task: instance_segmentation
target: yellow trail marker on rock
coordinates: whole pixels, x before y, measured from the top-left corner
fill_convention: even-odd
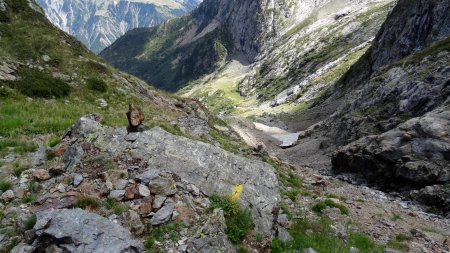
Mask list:
[[[230,197],[231,199],[231,200],[235,201],[239,199],[240,196],[243,191],[244,187],[243,184],[239,184],[235,186],[233,191]]]

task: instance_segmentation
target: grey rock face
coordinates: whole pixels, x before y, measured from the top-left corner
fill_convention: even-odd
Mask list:
[[[429,113],[422,117],[412,119],[400,125],[396,128],[380,135],[365,137],[344,147],[337,151],[333,157],[333,168],[338,171],[343,171],[348,170],[362,173],[368,179],[373,181],[377,180],[402,182],[417,185],[427,185],[439,183],[444,183],[450,181],[450,138],[448,134],[450,131],[450,112],[446,110],[442,110],[438,112]]]
[[[35,226],[37,239],[32,243],[38,252],[44,252],[49,246],[54,245],[59,247],[65,252],[76,253],[81,252],[92,253],[109,252],[113,253],[115,252],[119,253],[126,252],[130,253],[135,252],[141,252],[145,249],[141,243],[132,239],[130,232],[118,225],[96,214],[89,213],[81,209],[64,209],[60,210],[50,210],[36,213],[37,221]]]
[[[62,158],[63,161],[65,165],[65,169],[70,172],[71,171],[80,163],[84,155],[84,152],[81,146],[71,146],[64,154]]]
[[[385,23],[382,29],[373,44],[372,52],[373,70],[376,70],[383,66],[391,63],[419,50],[423,49],[435,42],[444,38],[450,35],[450,18],[447,16],[450,11],[450,2],[443,0],[436,1],[420,0],[416,1],[400,0]]]
[[[74,177],[73,181],[73,185],[76,187],[80,185],[84,179],[82,175],[78,174],[75,174]]]
[[[223,252],[227,252],[232,253],[236,252],[235,246],[229,241],[226,235],[222,235],[215,238],[210,237],[206,237],[197,239],[192,240],[194,241],[189,242],[187,252],[191,253],[198,252],[210,253]]]
[[[83,136],[90,136],[94,146],[114,156],[128,153],[132,158],[146,161],[150,169],[158,171],[147,172],[140,171],[139,177],[144,181],[149,180],[149,187],[151,192],[156,194],[159,186],[164,190],[173,183],[165,184],[171,181],[171,174],[175,178],[180,178],[187,182],[201,187],[201,192],[207,195],[217,194],[222,195],[228,195],[232,193],[235,186],[243,183],[244,189],[239,199],[243,205],[251,208],[251,212],[256,224],[256,230],[266,234],[271,233],[274,219],[272,212],[278,205],[280,198],[278,191],[278,181],[272,166],[260,161],[252,160],[235,155],[209,144],[170,134],[157,127],[150,130],[138,133],[135,141],[131,143],[125,140],[127,133],[125,129],[115,129],[101,126],[93,120],[84,118],[77,123],[72,131],[72,136],[83,142]],[[153,182],[158,182],[156,187],[152,187]],[[96,133],[90,130],[97,129]],[[163,191],[163,195],[168,193]]]

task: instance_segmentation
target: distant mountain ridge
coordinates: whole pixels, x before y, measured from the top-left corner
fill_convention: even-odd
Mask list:
[[[149,27],[154,26],[170,18],[182,15],[196,7],[202,0],[172,0],[168,1],[154,0],[122,0],[118,1],[104,0],[89,0],[85,1],[75,0],[62,0],[58,1],[50,0],[37,0],[37,2],[44,10],[50,21],[59,28],[73,35],[79,39],[93,51],[97,53],[114,42],[119,37],[131,29],[139,27]]]

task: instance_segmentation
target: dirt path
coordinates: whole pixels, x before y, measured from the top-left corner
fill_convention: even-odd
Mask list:
[[[270,127],[260,123],[254,124],[245,120],[234,119],[231,125],[244,139],[248,144],[253,146],[257,143],[263,143],[268,153],[277,157],[295,166],[306,187],[317,196],[331,196],[337,199],[351,211],[348,217],[335,212],[331,209],[325,214],[335,222],[337,229],[348,227],[348,224],[355,224],[359,229],[373,237],[377,242],[385,244],[399,236],[409,238],[401,243],[407,244],[408,249],[392,250],[388,252],[404,252],[443,253],[450,252],[450,220],[436,215],[425,213],[425,208],[401,198],[399,194],[382,192],[363,185],[353,184],[335,178],[320,172],[322,167],[324,172],[329,172],[331,167],[330,158],[325,154],[317,151],[317,147],[321,142],[320,137],[316,140],[309,140],[293,148],[283,149],[279,147],[281,141],[273,136],[277,135],[286,136],[290,134],[287,130],[275,127]],[[298,208],[310,207],[318,201],[312,196],[298,196],[294,204],[286,198],[287,203]],[[355,181],[353,177],[348,176],[349,181]]]

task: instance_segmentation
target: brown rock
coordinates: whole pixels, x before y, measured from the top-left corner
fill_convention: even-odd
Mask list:
[[[134,199],[135,198],[137,194],[136,188],[133,184],[133,186],[130,186],[125,189],[125,193],[124,195],[125,199],[130,200]]]
[[[144,115],[143,111],[140,107],[129,104],[129,110],[126,114],[128,119],[130,129],[135,129],[144,122]]]
[[[152,212],[153,210],[152,206],[153,202],[153,200],[150,196],[150,198],[145,198],[138,206],[137,212],[142,216],[144,216]]]
[[[48,171],[43,169],[37,169],[39,170],[35,170],[32,175],[34,175],[32,176],[38,180],[47,180],[51,178],[51,177]]]

